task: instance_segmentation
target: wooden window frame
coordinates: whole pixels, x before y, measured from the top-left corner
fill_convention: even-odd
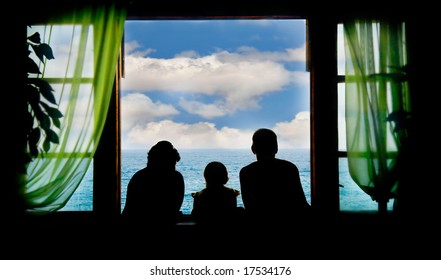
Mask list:
[[[282,5],[277,8],[257,7],[253,10],[234,9],[227,11],[212,9],[202,10],[176,9],[151,9],[151,7],[144,8],[139,2],[134,1],[128,12],[127,20],[195,19],[307,19],[308,67],[311,73],[310,85],[311,123],[311,205],[318,211],[328,215],[333,215],[339,213],[338,150],[337,100],[337,21],[335,17],[329,16],[306,14],[302,9],[296,10],[284,10]],[[120,80],[122,76],[123,57],[121,53],[117,69],[111,103],[102,137],[94,159],[94,178],[93,211],[100,219],[112,219],[119,215],[121,208],[121,174],[120,99]]]

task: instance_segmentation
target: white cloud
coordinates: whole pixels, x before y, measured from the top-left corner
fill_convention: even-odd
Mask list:
[[[245,110],[259,107],[259,101],[264,96],[281,90],[285,87],[293,84],[304,87],[309,86],[309,73],[297,71],[288,71],[281,62],[304,60],[304,46],[300,49],[289,49],[283,52],[261,52],[251,47],[242,47],[235,53],[220,51],[207,56],[199,57],[196,52],[191,51],[183,52],[173,58],[166,59],[143,57],[128,55],[126,57],[125,77],[122,82],[125,90],[137,90],[145,92],[152,91],[162,91],[171,94],[175,93],[191,95],[205,95],[214,97],[215,102],[210,105],[187,106],[191,103],[184,107],[191,113],[210,117],[205,110],[199,110],[203,107],[212,106],[222,106],[213,111],[229,115],[239,110]]]
[[[299,112],[294,119],[288,122],[283,122],[277,123],[273,129],[278,136],[279,146],[284,147],[309,148],[310,144],[310,112]]]
[[[128,133],[126,139],[122,140],[125,148],[143,148],[150,147],[159,141],[164,139],[170,141],[179,149],[206,148],[241,148],[247,144],[249,147],[250,132],[242,131],[237,129],[227,128],[217,129],[213,123],[206,122],[202,122],[194,124],[179,123],[168,120],[157,122],[150,122],[143,126],[136,126]]]
[[[179,94],[179,107],[190,113],[198,115],[207,120],[233,113],[237,111],[259,108],[259,102],[265,95],[277,92],[290,85],[295,85],[305,88],[309,87],[309,73],[285,69],[284,62],[304,61],[305,48],[290,49],[280,52],[261,52],[251,47],[242,46],[235,53],[219,50],[210,55],[200,57],[195,51],[185,51],[178,54],[173,58],[164,59],[126,55],[125,77],[123,81],[123,88],[128,91],[141,91],[147,93],[151,91],[159,91],[169,94]],[[123,106],[131,109],[128,113],[123,110],[123,148],[145,148],[150,147],[160,140],[169,140],[179,149],[206,148],[250,148],[253,130],[227,127],[218,127],[212,122],[208,121],[190,124],[173,121],[170,117],[179,112],[172,106],[159,103],[153,103],[151,99],[141,94],[131,94],[123,99]],[[299,113],[293,121],[277,123],[273,128],[278,135],[280,148],[300,148],[309,147],[309,112]],[[201,102],[197,97],[210,96],[210,103]]]
[[[156,120],[160,117],[162,118],[169,117],[180,113],[172,105],[164,104],[160,102],[153,102],[149,97],[144,95],[140,93],[134,93],[125,96],[121,99],[122,107],[122,128],[123,132],[131,129],[136,126],[142,125],[148,122]]]
[[[195,101],[190,101],[183,99],[181,99],[179,103],[180,106],[185,110],[194,114],[201,116],[206,119],[212,119],[216,117],[220,117],[223,116],[228,113],[229,110],[224,105],[220,104],[206,104],[201,102]]]
[[[161,140],[169,140],[179,149],[212,148],[226,148],[230,149],[235,148],[248,149],[251,145],[251,138],[254,130],[244,130],[227,127],[217,128],[214,123],[208,122],[201,122],[193,124],[179,123],[167,120],[156,122],[150,122],[142,126],[140,125],[134,127],[125,135],[123,135],[123,149],[132,148],[137,148],[146,149]],[[280,148],[309,148],[310,123],[309,112],[300,112],[292,121],[279,123],[272,128],[278,134],[279,144]]]
[[[156,50],[151,48],[150,48],[143,50],[136,50],[138,49],[142,46],[135,40],[136,41],[131,41],[124,44],[125,51],[126,53],[130,53],[131,56],[138,57],[145,57],[152,53],[156,52]]]
[[[196,51],[190,50],[188,51],[184,51],[175,55],[176,58],[182,57],[193,58],[198,58],[199,56],[199,55]]]
[[[306,62],[306,43],[302,47],[293,49],[294,48],[287,48],[284,52],[276,51],[271,52],[267,51],[262,52],[253,47],[247,46],[242,46],[237,49],[239,55],[231,54],[229,55],[235,59],[252,60],[262,61],[260,60],[266,60],[278,62],[295,62],[293,61]]]

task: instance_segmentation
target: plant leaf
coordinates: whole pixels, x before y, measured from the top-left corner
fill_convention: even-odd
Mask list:
[[[50,84],[46,81],[41,79],[35,78],[29,78],[29,83],[33,84],[39,88],[41,95],[43,95],[43,97],[53,104],[57,105],[56,100],[53,93],[54,90]]]
[[[34,118],[36,118],[39,122],[39,115],[44,114],[42,111],[41,107],[40,107],[39,103],[29,102],[29,103],[31,106],[31,108],[34,113]]]
[[[26,131],[30,131],[32,128],[34,123],[34,119],[31,113],[29,112],[27,112],[25,116],[25,127]]]
[[[43,150],[47,153],[50,149],[50,142],[48,138],[49,137],[46,137],[43,143]]]
[[[37,74],[41,74],[41,73],[38,66],[32,59],[28,57],[26,61],[26,67],[27,73]]]
[[[63,117],[62,113],[56,108],[55,107],[51,107],[45,103],[44,102],[40,102],[40,105],[42,105],[47,113],[49,117],[53,118],[59,118]]]
[[[54,125],[58,128],[62,127],[61,126],[60,120],[57,118],[52,118],[52,121]]]
[[[41,135],[40,129],[37,127],[31,130],[28,136],[28,141],[30,146],[37,146],[38,143],[40,139]]]
[[[48,44],[44,43],[37,45],[32,45],[33,48],[35,53],[40,60],[44,63],[44,57],[45,57],[49,60],[54,59],[52,49]]]
[[[29,103],[38,103],[40,100],[40,93],[37,88],[31,85],[27,85],[26,88],[26,99],[27,99]]]
[[[35,32],[34,34],[28,37],[27,38],[27,39],[36,44],[40,44],[41,42],[41,40],[39,32]]]
[[[62,114],[57,108],[52,107],[48,107],[47,109],[46,107],[46,111],[51,118],[54,119],[58,119],[64,116]]]
[[[55,58],[53,54],[52,48],[47,44],[45,43],[43,43],[39,45],[39,49],[41,49],[43,53],[44,56],[49,60],[53,59]]]
[[[37,113],[36,111],[36,116],[40,124],[40,127],[45,130],[49,129],[51,124],[50,121],[49,117],[41,110]]]
[[[36,55],[40,60],[40,61],[44,63],[44,59],[42,51],[39,49],[39,45],[31,45],[34,51],[34,52]]]
[[[46,136],[48,140],[49,141],[56,144],[59,144],[59,139],[57,135],[54,131],[50,129],[47,129],[45,130]]]
[[[29,148],[31,156],[35,158],[36,157],[38,157],[39,151],[38,152],[38,147],[35,145],[30,145],[29,143]]]
[[[411,122],[411,113],[408,112],[403,110],[396,110],[388,115],[385,121],[394,122],[395,124],[394,132],[396,132],[400,130],[408,128]]]

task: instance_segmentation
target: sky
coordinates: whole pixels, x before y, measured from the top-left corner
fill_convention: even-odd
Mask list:
[[[309,74],[306,70],[305,38],[306,32],[305,20],[273,19],[238,20],[228,19],[224,20],[176,20],[126,21],[124,39],[124,76],[122,80],[121,107],[122,149],[148,149],[160,140],[170,140],[178,149],[211,148],[250,148],[252,134],[257,128],[264,127],[272,129],[278,134],[279,148],[310,148],[310,101]],[[42,26],[32,26],[27,33],[40,32],[43,42],[50,42],[56,58],[46,63],[45,77],[63,77],[65,68],[70,58],[70,41],[72,37],[72,26],[57,26],[49,30]],[[338,74],[344,74],[343,36],[341,26],[338,30]],[[87,47],[83,76],[93,77],[93,45]],[[339,142],[341,149],[345,150],[345,136],[344,110],[339,110]],[[82,100],[86,103],[91,90],[85,87]],[[80,111],[75,121],[81,124],[83,118]],[[344,105],[344,95],[339,94],[339,104]],[[64,108],[66,102],[60,100],[60,108]],[[344,93],[344,86],[339,84],[339,91]],[[88,106],[80,105],[77,111]],[[75,49],[78,40],[73,39]]]
[[[122,149],[147,149],[160,140],[169,140],[179,149],[210,148],[250,148],[252,134],[257,128],[264,127],[272,129],[278,134],[279,148],[309,148],[310,130],[310,105],[309,74],[306,70],[306,60],[305,45],[306,32],[304,20],[180,20],[126,21],[124,40],[124,76],[122,80],[121,114],[122,118]]]

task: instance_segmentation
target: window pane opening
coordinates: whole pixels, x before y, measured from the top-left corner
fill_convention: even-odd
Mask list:
[[[378,203],[375,201],[356,184],[349,173],[347,156],[341,156],[339,159],[339,173],[340,195],[340,210],[353,212],[360,211],[378,211]],[[345,86],[344,82],[345,76],[345,58],[343,24],[338,24],[337,31],[337,42],[338,74],[341,78],[338,87],[338,132],[339,150],[340,154],[345,154],[347,150],[346,143],[346,132],[345,109]],[[387,205],[387,210],[392,212],[393,208],[394,199],[390,199]]]
[[[64,182],[53,188],[63,188],[63,196],[71,195],[67,204],[58,211],[91,211],[93,196],[93,160],[88,156],[94,148],[95,143],[91,139],[94,132],[94,118],[93,107],[94,97],[92,84],[94,67],[93,66],[93,37],[94,31],[92,26],[69,24],[56,24],[52,25],[33,25],[27,27],[27,37],[38,32],[41,42],[49,45],[55,58],[45,61],[44,66],[35,53],[35,49],[32,49],[30,56],[39,66],[41,74],[30,74],[31,78],[36,77],[41,78],[49,83],[53,90],[53,94],[59,110],[63,112],[69,111],[73,117],[64,116],[60,119],[61,125],[56,130],[61,141],[58,145],[54,144],[48,154],[44,155],[46,159],[53,158],[62,163],[69,161],[70,168],[59,172],[59,166],[55,166],[42,180],[32,180],[33,185],[45,184],[49,176],[63,178]],[[76,102],[73,106],[71,94],[72,91],[76,92]],[[83,59],[79,59],[79,53],[83,54]],[[82,64],[77,64],[76,60],[81,60]],[[88,171],[82,176],[86,170],[88,165]]]
[[[121,210],[124,209],[127,186],[130,179],[136,171],[146,166],[148,150],[160,140],[168,140],[177,148],[182,158],[175,168],[183,174],[186,188],[184,201],[181,210],[184,214],[191,214],[193,201],[190,193],[204,189],[203,169],[209,161],[221,161],[226,165],[229,175],[228,187],[240,190],[238,175],[240,168],[256,159],[250,150],[252,133],[259,127],[272,128],[278,135],[279,149],[277,156],[294,162],[299,168],[305,195],[310,203],[310,105],[309,74],[306,70],[306,20],[265,20],[231,20],[161,20],[125,21],[125,41],[124,74],[121,97],[122,155]],[[243,206],[241,196],[238,196],[238,206]]]

